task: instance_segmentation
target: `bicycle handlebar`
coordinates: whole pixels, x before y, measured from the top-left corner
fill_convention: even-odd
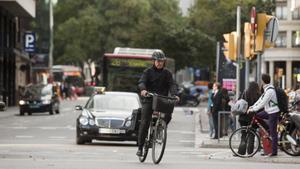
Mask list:
[[[166,96],[157,94],[155,93],[147,92],[146,95],[146,97],[151,97],[156,96],[166,98],[166,99],[177,100],[177,98],[175,97]]]

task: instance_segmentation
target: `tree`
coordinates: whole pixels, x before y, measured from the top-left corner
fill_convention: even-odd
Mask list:
[[[148,6],[147,0],[125,0],[127,1],[112,0],[82,1],[64,0],[66,1],[58,1],[58,3],[55,7],[55,29],[54,33],[55,37],[55,46],[54,50],[55,56],[55,63],[81,65],[85,62],[96,62],[100,66],[101,58],[105,52],[110,52],[117,46],[123,47],[124,46],[129,46],[132,40],[132,35],[139,20],[145,10]]]
[[[190,14],[188,26],[193,30],[197,42],[198,40],[197,46],[195,46],[196,52],[195,54],[198,55],[198,64],[204,63],[212,69],[214,65],[215,61],[216,49],[216,41],[223,41],[223,34],[229,32],[236,30],[236,9],[239,4],[242,10],[241,17],[241,23],[248,22],[250,21],[250,13],[252,6],[258,6],[259,10],[257,11],[267,10],[272,12],[274,5],[270,0],[268,1],[262,2],[262,0],[242,0],[244,1],[236,0],[209,0],[211,1],[203,0],[197,0],[194,7],[191,9]]]

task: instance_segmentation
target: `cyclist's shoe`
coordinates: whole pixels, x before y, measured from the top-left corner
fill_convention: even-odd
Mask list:
[[[140,157],[141,156],[143,155],[143,149],[141,149],[139,148],[136,154],[136,155]]]

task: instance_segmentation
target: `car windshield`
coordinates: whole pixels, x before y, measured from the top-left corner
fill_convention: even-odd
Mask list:
[[[92,109],[96,111],[113,110],[127,110],[131,111],[134,109],[138,109],[139,107],[138,98],[133,96],[127,95],[95,95],[91,101],[87,104],[87,108],[90,109]]]
[[[25,89],[23,95],[26,98],[33,97],[31,98],[35,97],[38,97],[50,95],[52,94],[52,86],[50,85],[44,86],[46,85],[32,85],[25,87]]]

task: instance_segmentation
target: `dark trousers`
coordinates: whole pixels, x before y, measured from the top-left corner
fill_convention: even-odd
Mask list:
[[[219,126],[218,121],[218,111],[216,111],[212,113],[214,127],[215,131],[215,135],[214,138],[219,138],[218,133],[218,124]]]
[[[278,122],[278,115],[279,117],[278,113],[276,113],[268,114],[268,113],[264,111],[260,111],[262,112],[257,113],[257,116],[264,119],[268,119],[268,123],[270,135],[272,139],[272,152],[273,154],[277,154],[278,140],[277,126]]]
[[[139,127],[138,140],[138,145],[140,149],[144,144],[145,140],[145,139],[148,133],[148,131],[152,117],[153,110],[152,109],[152,102],[144,102],[143,104],[142,102],[141,122]],[[173,116],[169,115],[166,114],[164,119],[168,125],[168,123],[169,123],[172,117]]]

